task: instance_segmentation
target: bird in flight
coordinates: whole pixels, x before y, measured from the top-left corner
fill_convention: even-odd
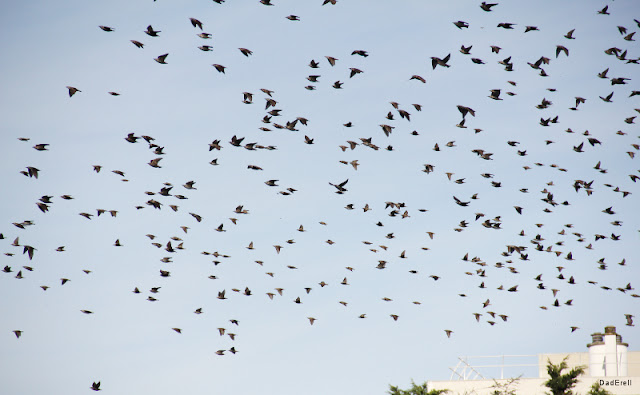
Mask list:
[[[335,193],[341,194],[347,191],[347,189],[343,187],[348,183],[349,180],[347,178],[346,180],[340,183],[336,184],[329,182],[329,185],[334,186],[337,190],[337,192]]]
[[[153,37],[157,37],[159,32],[161,32],[162,31],[158,31],[154,30],[152,26],[150,25],[149,24],[144,32],[145,33],[150,36]]]
[[[82,91],[75,87],[71,86],[66,86],[67,90],[68,88],[69,97],[71,97],[78,92],[82,92]]]
[[[167,58],[168,54],[168,53],[165,54],[157,56],[159,57],[154,58],[155,61],[161,64],[167,64],[165,60]]]
[[[483,1],[480,6],[481,9],[487,12],[488,12],[492,11],[492,7],[499,5],[496,3],[487,3]]]
[[[435,57],[431,57],[432,61],[432,67],[434,70],[437,66],[448,67],[446,68],[451,67],[447,64],[450,59],[451,55],[452,54],[448,54],[448,55],[441,59],[442,58]]]

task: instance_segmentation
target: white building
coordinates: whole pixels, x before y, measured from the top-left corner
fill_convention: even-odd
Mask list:
[[[592,333],[592,341],[587,345],[588,351],[579,353],[547,354],[520,356],[467,357],[459,358],[460,362],[453,370],[451,381],[427,381],[427,390],[440,389],[449,389],[448,395],[492,395],[497,388],[506,386],[520,395],[539,395],[549,391],[543,384],[548,380],[547,369],[547,361],[558,365],[565,357],[568,368],[564,373],[576,366],[587,367],[574,388],[574,393],[586,394],[594,383],[599,382],[603,388],[613,394],[636,395],[640,394],[640,351],[628,351],[628,344],[622,342],[622,338],[613,326],[607,326],[604,333]],[[531,367],[538,365],[538,377],[530,378],[520,377],[519,379],[505,378],[504,369]],[[485,378],[482,372],[500,370],[500,378]],[[473,361],[490,361],[490,364],[478,364]]]

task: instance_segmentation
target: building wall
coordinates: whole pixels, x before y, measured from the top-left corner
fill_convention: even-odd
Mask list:
[[[620,395],[640,395],[640,351],[628,352],[628,375],[619,377],[591,377],[589,371],[589,353],[568,353],[538,354],[539,378],[522,378],[511,384],[510,389],[515,389],[518,395],[540,395],[549,390],[543,384],[549,377],[546,370],[548,360],[555,364],[560,363],[565,357],[569,369],[578,366],[586,366],[585,374],[580,377],[579,381],[574,389],[574,393],[586,394],[593,383],[598,382],[607,390],[613,394]],[[496,383],[501,384],[509,383],[509,379],[490,380],[464,380],[442,381],[427,381],[428,389],[448,389],[450,395],[491,395],[496,388]]]
[[[640,377],[640,351],[632,351],[634,352],[629,351],[627,354],[628,366],[628,375],[635,377]]]
[[[427,390],[440,389],[448,389],[447,395],[491,395],[496,388],[495,383],[502,384],[508,383],[508,380],[487,380],[427,381]],[[597,382],[601,381],[603,388],[616,395],[636,395],[640,394],[640,376],[619,378],[613,377],[583,377],[576,385],[573,390],[574,393],[583,394],[587,393],[592,385]],[[549,390],[543,384],[548,379],[536,378],[521,378],[509,386],[509,389],[515,390],[518,395],[538,395],[543,394]]]
[[[539,377],[547,379],[548,377],[546,369],[547,357],[554,364],[560,363],[564,357],[568,356],[567,363],[569,369],[581,365],[587,367],[585,374],[586,376],[590,376],[589,368],[589,355],[588,351],[583,353],[568,353],[546,354],[539,354],[538,358],[539,368]],[[627,376],[632,377],[640,377],[640,351],[627,351]]]

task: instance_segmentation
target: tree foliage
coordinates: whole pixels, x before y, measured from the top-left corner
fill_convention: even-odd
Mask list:
[[[389,390],[387,393],[390,395],[439,395],[444,394],[449,391],[445,389],[443,390],[436,390],[436,389],[428,391],[426,382],[421,385],[417,385],[412,379],[412,387],[406,390],[403,390],[397,387],[398,386],[389,385]]]
[[[494,379],[494,384],[490,387],[494,390],[490,395],[517,395],[516,388],[519,382],[520,376],[516,378],[511,378],[507,381],[503,383],[499,383],[498,381]]]
[[[603,388],[602,387],[599,382],[595,382],[591,387],[587,395],[612,395],[612,393]]]
[[[549,359],[547,363],[547,372],[550,378],[543,384],[551,390],[551,395],[572,395],[573,393],[571,390],[577,382],[580,375],[584,374],[586,368],[583,366],[577,366],[573,368],[567,373],[563,374],[563,371],[569,367],[566,362],[567,358],[566,356],[560,364],[552,364]]]

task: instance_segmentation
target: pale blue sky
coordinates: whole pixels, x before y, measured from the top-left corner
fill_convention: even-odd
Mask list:
[[[640,143],[637,123],[624,123],[640,106],[638,66],[603,53],[612,46],[628,51],[626,59],[639,59],[638,42],[624,40],[617,25],[637,32],[640,7],[635,1],[500,2],[490,13],[479,9],[480,2],[461,0],[443,2],[339,0],[335,6],[315,1],[273,0],[273,8],[248,0],[176,2],[164,1],[69,2],[33,2],[0,5],[0,33],[2,37],[0,178],[5,191],[0,215],[1,251],[0,267],[11,266],[11,273],[0,273],[0,392],[11,394],[84,394],[99,380],[103,393],[124,394],[384,394],[390,384],[406,387],[412,381],[447,379],[459,356],[584,351],[591,334],[613,324],[634,350],[640,341],[637,330],[625,326],[625,313],[640,317],[638,289],[620,293],[617,287],[640,287],[638,188],[629,175],[640,176],[636,145]],[[165,153],[158,169],[147,164],[157,156],[142,139],[132,145],[123,139],[130,133],[152,136]],[[266,100],[261,88],[270,89],[282,114],[263,124]],[[277,150],[252,150],[229,145],[233,135]],[[172,254],[149,243],[166,244],[173,236],[182,239],[185,248]],[[508,245],[527,246],[528,260],[502,255]],[[405,203],[409,218],[390,217],[387,202]],[[550,58],[545,78],[528,65],[543,56]],[[342,152],[339,146],[370,137],[379,150],[360,145]],[[213,39],[200,39],[188,20],[198,18]],[[298,117],[310,120],[295,131],[274,128]],[[476,110],[461,130],[459,104]],[[450,55],[449,68],[431,68],[431,58]],[[167,181],[184,200],[157,194]],[[553,252],[537,251],[531,241],[538,233]],[[575,180],[592,181],[593,194],[573,188]],[[54,196],[45,214],[35,204],[42,195]],[[608,78],[631,78],[624,86],[596,76],[609,67]],[[29,165],[40,169],[38,180],[19,174]],[[501,229],[484,228],[481,222],[500,216]],[[400,118],[391,101],[411,114],[411,122]],[[37,248],[33,260],[22,254],[24,244]],[[471,151],[477,148],[494,154],[488,162]],[[559,205],[552,207],[541,200],[551,191]],[[161,31],[156,38],[143,33],[149,24]],[[569,48],[569,56],[555,56],[557,44]],[[543,128],[539,119],[557,117],[559,122]],[[461,259],[466,255],[486,261],[486,267]],[[242,104],[243,92],[253,92],[253,104]],[[118,210],[117,216],[97,215],[96,209]],[[208,144],[221,139],[222,150],[210,152]],[[151,198],[163,203],[159,211],[144,203]],[[510,56],[513,72],[496,63]],[[11,224],[27,220],[36,223],[21,230]],[[331,185],[349,180],[340,196]],[[500,101],[489,99],[491,89],[501,89]],[[513,31],[495,27],[502,22],[516,23]],[[508,321],[490,317],[487,311],[508,315]],[[554,103],[546,109],[535,109],[544,98]],[[289,197],[278,193],[289,186],[298,190]],[[470,23],[467,30],[453,26],[458,19]],[[536,275],[541,274],[546,290],[537,289]],[[50,144],[46,152],[32,149],[38,143]],[[576,96],[588,99],[573,112]],[[395,126],[387,138],[380,124]],[[69,98],[66,85],[82,90]],[[554,288],[562,307],[552,307]],[[249,48],[254,54],[246,58],[237,48]],[[355,50],[367,50],[368,58],[350,54]],[[153,61],[167,52],[166,66]],[[591,147],[586,137],[597,138],[602,143]],[[432,174],[422,172],[425,164],[435,165]],[[225,74],[217,72],[211,64],[225,65]],[[598,270],[599,259],[604,258],[608,270]],[[612,104],[599,100],[613,91]],[[312,58],[321,65],[316,70],[307,66]],[[350,67],[364,71],[349,79]],[[219,336],[218,327],[238,336]],[[129,40],[143,41],[144,49],[136,48]],[[316,84],[307,80],[308,75],[321,75]],[[338,80],[345,83],[340,91],[331,87]],[[340,162],[358,160],[358,169]],[[192,179],[196,191],[181,186]],[[473,44],[470,56],[458,52]],[[324,56],[339,59],[332,68]],[[453,196],[471,204],[456,206]],[[610,15],[597,14],[608,3]],[[233,213],[242,204],[249,214]],[[491,44],[502,48],[499,54],[491,53]],[[253,295],[233,292],[249,287]],[[575,41],[563,36],[573,28]],[[278,188],[263,184],[277,178]],[[216,299],[224,288],[228,300]],[[230,255],[217,258],[202,251]],[[601,212],[612,205],[614,216]],[[409,79],[419,74],[427,83]],[[582,154],[572,149],[584,142]],[[540,31],[523,32],[530,24]],[[559,265],[566,280],[557,279]],[[203,216],[199,224],[189,213]],[[78,213],[94,214],[89,221]],[[24,331],[18,340],[11,331]]]

